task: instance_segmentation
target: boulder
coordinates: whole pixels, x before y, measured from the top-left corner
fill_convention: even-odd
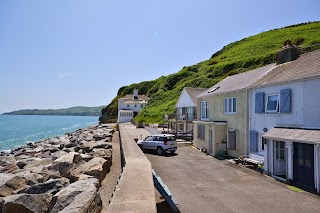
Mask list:
[[[15,176],[9,180],[3,185],[0,188],[0,197],[5,197],[14,194],[14,193],[16,190],[20,190],[26,187],[26,182],[24,178],[19,176]]]
[[[57,152],[51,154],[51,157],[53,161],[59,158],[64,155],[69,154],[66,152],[61,150]]]
[[[29,156],[29,158],[22,158],[21,160],[17,160],[16,165],[21,169],[25,168],[23,167],[29,164],[35,163],[41,161],[41,158],[33,158]]]
[[[0,172],[3,173],[3,172],[10,173],[16,170],[20,169],[15,163],[13,164],[11,164],[4,166]]]
[[[50,165],[52,160],[48,158],[44,158],[46,159],[42,159],[39,161],[33,162],[35,163],[28,164],[23,168],[29,170],[31,171],[29,172],[37,173],[41,173],[43,169],[47,167],[49,165]]]
[[[100,196],[98,192],[99,181],[94,178],[90,178],[92,179],[80,180],[71,184],[59,192],[53,197],[53,201],[48,212],[55,213],[59,212],[64,213],[85,213],[89,212],[91,213],[100,212],[102,208],[102,202]]]
[[[71,152],[67,154],[60,157],[54,161],[53,161],[51,166],[48,167],[49,171],[50,170],[58,171],[62,176],[65,176],[69,171],[72,168],[82,159],[80,154],[75,152]]]
[[[52,199],[52,195],[48,194],[18,194],[14,195],[8,196],[2,199],[0,205],[0,212],[5,213],[46,213],[49,207],[50,203]]]
[[[92,176],[98,179],[100,183],[101,185],[101,183],[108,171],[109,170],[108,163],[106,160],[100,157],[96,157],[91,160],[81,165],[76,169],[70,172],[70,178],[72,181],[76,181],[79,180],[79,176],[82,174],[84,174]]]
[[[68,185],[69,185],[69,180],[66,178],[60,178],[58,179],[51,179],[43,183],[41,183],[35,184],[30,187],[26,189],[24,189],[18,192],[19,194],[23,193],[32,194],[43,194],[41,193],[55,194]]]

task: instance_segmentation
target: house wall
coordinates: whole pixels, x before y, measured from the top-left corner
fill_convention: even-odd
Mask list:
[[[209,125],[213,123],[205,122],[194,121],[193,124],[193,133],[194,131],[193,138],[193,144],[196,148],[200,149],[204,149],[208,150],[209,148],[209,127],[210,129]],[[205,125],[205,136],[204,140],[199,139],[198,136],[198,125]]]
[[[177,102],[176,107],[176,108],[189,107],[195,107],[195,105],[191,99],[189,95],[184,88]]]
[[[254,154],[258,154],[262,157],[264,153],[261,149],[261,143],[262,137],[264,133],[263,129],[271,130],[273,127],[281,125],[288,126],[296,126],[298,127],[303,125],[303,113],[304,115],[303,108],[303,94],[304,82],[297,82],[293,83],[262,88],[253,89],[251,92],[250,105],[250,116],[249,120],[250,124],[250,130],[259,132],[259,152]],[[281,89],[291,89],[291,113],[255,113],[255,94],[259,92],[265,92],[265,107],[267,102],[267,94],[279,94]]]
[[[312,79],[314,80],[304,81],[303,84],[303,125],[307,127],[320,127],[320,79]]]
[[[228,150],[228,154],[234,157],[238,157],[243,155],[247,155],[248,153],[247,135],[248,127],[248,112],[247,91],[240,91],[242,92],[237,92],[215,96],[214,103],[214,115],[215,121],[227,121],[227,128],[234,129],[238,130],[238,150]],[[236,96],[237,100],[237,112],[234,114],[224,114],[224,98],[231,98]],[[225,130],[224,134],[226,135],[227,133]]]

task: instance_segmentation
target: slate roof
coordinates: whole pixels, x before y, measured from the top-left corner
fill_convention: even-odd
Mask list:
[[[148,101],[150,98],[148,96],[142,95],[138,95],[138,99],[134,99],[133,95],[131,94],[127,94],[129,95],[126,95],[121,98],[118,99],[127,100],[144,100]]]
[[[201,94],[202,93],[208,89],[204,88],[198,88],[186,87],[183,89],[185,89],[192,101],[196,106],[197,104],[197,96]]]
[[[262,136],[265,138],[282,141],[287,141],[287,140],[296,142],[311,143],[320,143],[320,130],[318,129],[301,129],[283,128],[274,128],[269,131]]]
[[[276,66],[267,73],[264,77],[260,79],[251,86],[254,87],[260,87],[278,84],[300,80],[312,78],[320,77],[320,50],[319,50],[301,55],[298,59],[282,64]]]
[[[248,88],[267,73],[271,68],[275,67],[275,63],[273,63],[268,65],[252,70],[242,73],[230,76],[227,77],[215,85],[199,95],[198,97],[212,96],[225,93],[232,92],[240,91],[244,89]]]

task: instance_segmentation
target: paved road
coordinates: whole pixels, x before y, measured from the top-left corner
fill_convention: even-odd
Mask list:
[[[281,183],[270,177],[258,173],[249,169],[231,163],[226,161],[220,161],[196,150],[190,147],[179,147],[176,155],[159,156],[151,152],[145,153],[151,163],[153,168],[156,172],[168,186],[178,202],[181,212],[196,212],[201,213],[210,212],[241,212],[245,213],[258,212],[320,212],[320,197],[306,192],[296,192],[287,188],[287,185]]]

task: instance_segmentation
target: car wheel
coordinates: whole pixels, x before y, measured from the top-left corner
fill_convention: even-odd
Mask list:
[[[163,150],[162,147],[157,147],[157,153],[158,155],[162,155],[163,154]]]

